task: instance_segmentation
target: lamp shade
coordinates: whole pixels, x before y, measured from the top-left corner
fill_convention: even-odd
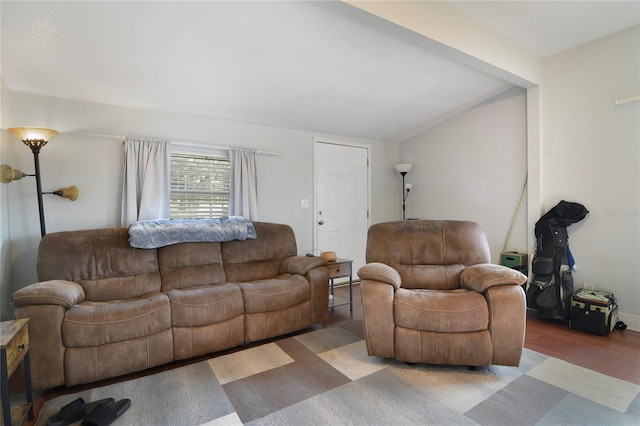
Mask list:
[[[7,131],[15,135],[23,141],[28,146],[32,148],[39,148],[44,146],[51,138],[59,133],[58,131],[49,129],[30,127],[16,127],[7,129]]]
[[[408,191],[412,189],[413,185],[412,183],[406,183],[405,186],[406,190]]]
[[[57,195],[63,198],[69,199],[71,201],[76,201],[78,197],[79,193],[78,187],[74,186],[69,186],[71,187],[62,188],[58,190],[53,192],[53,194]]]
[[[396,164],[395,166],[396,170],[400,173],[406,173],[410,171],[412,167],[412,164],[408,164],[405,163],[401,164]]]
[[[9,183],[15,180],[18,180],[25,176],[25,174],[19,170],[15,169],[10,166],[6,164],[2,164],[0,167],[0,182],[5,183]]]

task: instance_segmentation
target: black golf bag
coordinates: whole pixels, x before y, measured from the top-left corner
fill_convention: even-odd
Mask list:
[[[538,311],[541,315],[550,319],[569,320],[570,301],[573,290],[573,281],[572,272],[574,261],[569,248],[567,227],[574,223],[581,221],[589,212],[582,204],[567,202],[563,200],[541,217],[535,225],[536,249],[532,262],[532,279],[527,290],[527,303],[529,308]]]

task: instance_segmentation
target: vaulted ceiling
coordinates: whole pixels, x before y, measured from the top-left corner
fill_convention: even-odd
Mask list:
[[[1,77],[10,90],[115,105],[201,115],[249,123],[389,141],[402,141],[455,112],[473,105],[511,87],[509,83],[446,58],[370,26],[359,23],[310,1],[217,1],[35,2],[1,1]],[[530,2],[450,1],[453,6],[544,57],[640,23],[640,2]]]

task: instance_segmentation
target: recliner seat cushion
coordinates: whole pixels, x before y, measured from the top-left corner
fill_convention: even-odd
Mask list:
[[[62,335],[63,343],[66,348],[92,347],[125,341],[152,335],[171,328],[171,309],[168,295],[157,293],[138,299],[132,299],[108,302],[83,302],[66,311],[62,326]]]
[[[415,330],[448,333],[481,331],[488,329],[489,321],[488,307],[485,298],[480,294],[473,291],[461,289],[444,291],[438,290],[409,290],[400,288],[396,291],[394,303],[394,317],[396,326]]]
[[[211,286],[201,287],[184,290],[172,290],[167,293],[171,301],[172,326],[177,327],[196,327],[219,323],[244,314],[243,299],[240,288],[234,284],[225,283]]]
[[[274,279],[262,280],[239,284],[243,294],[245,311],[247,314],[254,313],[260,313],[277,311],[298,305],[310,299],[310,286],[308,281],[304,277],[297,275],[283,274]]]

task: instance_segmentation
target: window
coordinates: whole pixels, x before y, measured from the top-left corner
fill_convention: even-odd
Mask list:
[[[222,156],[210,156],[187,153],[173,153],[171,157],[171,181],[170,218],[215,218],[229,215],[230,185],[230,164],[229,159]]]

